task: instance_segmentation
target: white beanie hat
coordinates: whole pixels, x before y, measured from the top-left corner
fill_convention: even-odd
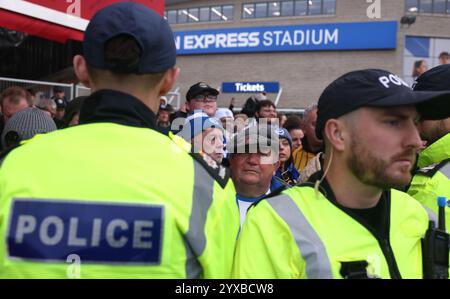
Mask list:
[[[230,118],[234,119],[234,117],[233,113],[230,109],[226,108],[218,108],[216,112],[214,117],[220,120],[220,119],[225,117],[226,118]]]

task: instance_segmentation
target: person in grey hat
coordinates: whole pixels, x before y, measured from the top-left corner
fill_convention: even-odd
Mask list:
[[[50,116],[46,113],[37,108],[30,107],[22,110],[14,114],[7,122],[1,137],[3,148],[8,148],[19,144],[21,141],[29,139],[38,134],[46,133],[57,130],[56,124]]]
[[[248,127],[233,136],[227,146],[229,154],[229,161],[232,179],[236,189],[236,200],[240,215],[240,223],[242,228],[245,220],[248,208],[254,203],[260,200],[275,190],[274,187],[282,187],[283,185],[274,175],[280,164],[278,159],[279,155],[279,137],[274,127],[257,124],[257,125]]]

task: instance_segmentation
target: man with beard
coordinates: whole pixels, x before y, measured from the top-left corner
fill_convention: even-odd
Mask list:
[[[438,209],[436,202],[437,196],[444,196],[450,200],[450,118],[439,120],[425,120],[419,123],[419,129],[421,137],[426,143],[426,148],[419,154],[414,176],[410,186],[407,192],[421,203],[437,213]],[[413,90],[422,91],[450,91],[450,64],[446,64],[434,68],[428,71],[418,78]],[[450,208],[446,206],[446,229],[450,230]]]
[[[421,141],[416,125],[419,115],[426,119],[441,119],[450,116],[450,92],[414,92],[398,76],[382,70],[361,70],[346,74],[336,80],[325,89],[319,100],[316,133],[325,143],[325,170],[311,176],[309,183],[291,188],[278,195],[266,198],[249,210],[245,224],[239,238],[235,256],[233,276],[239,278],[423,278],[421,240],[427,229],[430,216],[424,208],[407,194],[391,188],[408,185],[415,157],[421,146]]]

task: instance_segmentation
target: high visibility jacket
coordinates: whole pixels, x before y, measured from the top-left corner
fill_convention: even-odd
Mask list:
[[[411,184],[407,192],[418,201],[432,210],[436,213],[438,212],[437,197],[440,196],[445,196],[450,203],[450,132],[448,134],[436,141],[419,154],[418,161],[418,169],[412,180]],[[446,206],[446,230],[450,232],[450,207]]]
[[[389,218],[387,222],[389,234],[387,239],[383,238],[367,225],[349,214],[312,187],[308,186],[291,187],[280,195],[262,200],[250,209],[238,240],[233,269],[233,278],[307,278],[318,279],[343,278],[343,265],[351,262],[364,261],[368,263],[365,269],[370,277],[391,278],[422,278],[422,269],[421,239],[427,229],[428,219],[427,211],[416,201],[403,192],[392,190],[386,200]]]
[[[96,115],[102,115],[103,122],[92,122],[44,135],[17,148],[7,155],[0,168],[0,278],[58,278],[75,277],[78,272],[82,278],[230,278],[236,236],[239,229],[239,215],[235,205],[235,190],[226,170],[206,157],[192,156],[168,137],[142,124],[154,114],[136,99],[118,92],[104,91],[92,95],[86,102]],[[111,113],[111,106],[134,117],[130,120],[119,119],[120,115],[108,116],[112,121],[105,122],[105,113]],[[118,124],[135,121],[132,125]]]

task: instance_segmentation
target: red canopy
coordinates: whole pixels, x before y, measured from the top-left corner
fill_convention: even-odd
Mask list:
[[[13,0],[0,0],[0,27],[3,27],[63,43],[70,39],[82,41],[83,37],[83,33],[90,19],[96,11],[110,4],[124,0]],[[135,0],[131,2],[141,3],[153,9],[162,15],[164,14],[164,0]]]

